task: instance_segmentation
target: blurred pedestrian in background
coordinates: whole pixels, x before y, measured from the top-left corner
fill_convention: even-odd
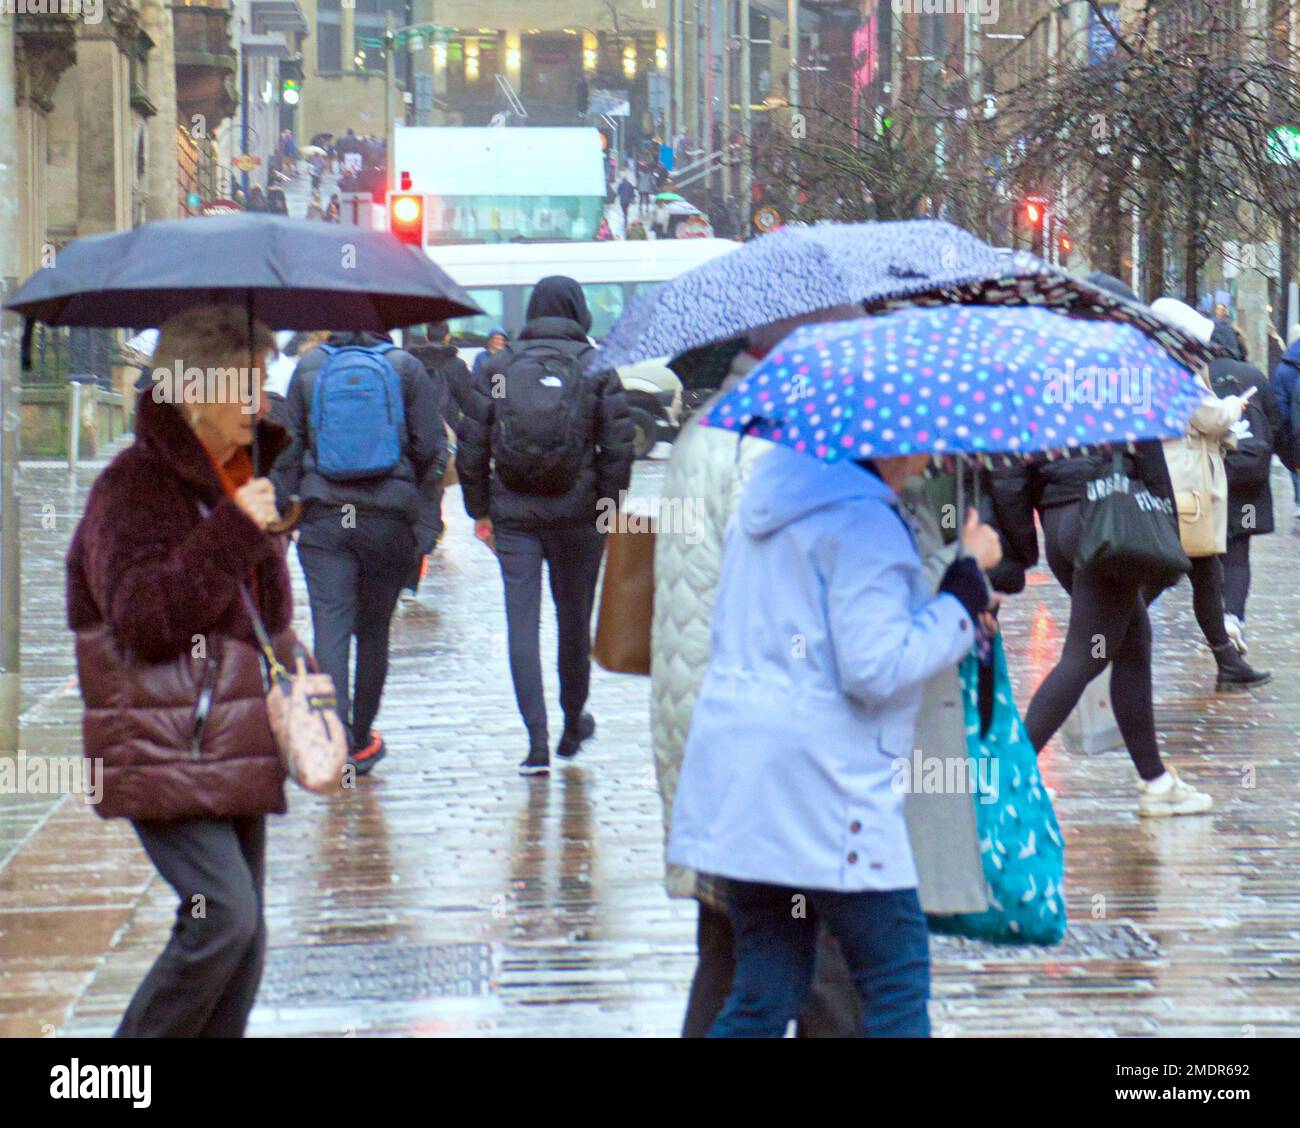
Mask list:
[[[509,334],[503,326],[495,325],[489,331],[486,346],[474,359],[473,374],[476,377],[483,371],[494,356],[509,345],[510,339]],[[453,385],[453,393],[464,410],[464,399]]]
[[[511,672],[519,709],[528,732],[529,746],[520,774],[541,776],[550,772],[549,730],[539,649],[541,577],[545,561],[559,627],[558,665],[564,726],[555,754],[571,759],[595,730],[595,720],[586,710],[590,673],[590,622],[605,535],[598,527],[601,505],[617,506],[630,481],[635,432],[622,386],[614,370],[588,375],[584,367],[593,349],[589,336],[592,320],[581,285],[569,277],[542,278],[529,300],[526,324],[515,346],[497,353],[477,375],[461,423],[458,469],[467,513],[474,519],[476,535],[497,554],[504,585]]]
[[[1248,388],[1244,394],[1219,396],[1208,386],[1184,438],[1166,441],[1164,451],[1175,496],[1188,499],[1196,514],[1185,513],[1186,506],[1180,507],[1180,533],[1193,567],[1190,576],[1195,617],[1219,667],[1215,690],[1224,691],[1262,685],[1271,679],[1269,673],[1251,668],[1229,636],[1225,618],[1222,557],[1227,553],[1229,492],[1224,453],[1237,445],[1236,426],[1254,393]],[[1152,312],[1209,346],[1215,330],[1214,323],[1177,299],[1162,297],[1151,304]],[[1191,516],[1199,517],[1195,544],[1189,534],[1188,523]]]
[[[1300,324],[1290,327],[1287,346],[1271,377],[1271,386],[1278,408],[1278,433],[1275,437],[1275,448],[1282,463],[1291,473],[1294,492],[1296,531],[1300,533],[1300,424]]]
[[[1088,683],[1110,668],[1109,686],[1116,721],[1139,778],[1138,814],[1151,817],[1205,813],[1213,806],[1212,797],[1183,780],[1161,757],[1155,723],[1152,678],[1152,632],[1146,604],[1155,593],[1144,592],[1138,579],[1126,584],[1075,565],[1082,526],[1082,503],[1087,483],[1102,474],[1110,459],[1109,450],[1075,449],[1050,458],[1041,454],[996,466],[987,477],[992,521],[1004,538],[1007,556],[1000,573],[1003,590],[1015,591],[1024,582],[1005,583],[1009,568],[1028,570],[1038,563],[1038,537],[1035,514],[1042,528],[1048,567],[1071,597],[1069,624],[1058,662],[1035,690],[1023,722],[1035,750],[1041,752],[1078,704]],[[1129,480],[1172,505],[1175,491],[1160,443],[1140,441],[1122,454],[1122,470]],[[1086,280],[1129,300],[1137,300],[1132,290],[1110,275],[1092,274]]]
[[[1281,416],[1273,390],[1262,372],[1245,361],[1240,335],[1222,321],[1214,327],[1210,344],[1217,357],[1210,363],[1209,374],[1212,387],[1218,397],[1242,396],[1251,388],[1255,393],[1245,401],[1243,416],[1232,428],[1236,445],[1223,453],[1228,487],[1226,552],[1222,557],[1225,628],[1233,645],[1243,655],[1249,651],[1245,633],[1246,606],[1250,585],[1250,546],[1252,537],[1272,533],[1275,526],[1270,478],[1277,437],[1281,430]]]
[[[348,730],[356,774],[366,775],[386,753],[384,739],[374,728],[388,669],[390,624],[401,590],[420,559],[436,542],[438,523],[425,483],[441,477],[449,452],[435,388],[418,359],[395,346],[385,333],[335,333],[299,361],[285,397],[292,444],[272,474],[279,497],[302,500],[297,551],[307,580],[318,665],[334,679],[340,716]],[[355,685],[349,676],[351,643],[356,636]]]

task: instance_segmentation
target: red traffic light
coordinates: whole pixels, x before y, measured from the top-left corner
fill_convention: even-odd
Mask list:
[[[406,193],[392,193],[388,200],[390,232],[402,242],[411,245],[422,246],[424,241],[425,202],[423,195]]]
[[[1026,202],[1026,208],[1025,212],[1028,223],[1033,226],[1040,226],[1044,217],[1045,209],[1040,203],[1033,201]]]
[[[1072,241],[1067,235],[1062,235],[1060,239],[1060,250],[1063,255],[1068,255],[1072,249]]]

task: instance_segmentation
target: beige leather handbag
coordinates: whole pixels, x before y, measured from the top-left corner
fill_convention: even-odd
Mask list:
[[[286,670],[277,659],[256,606],[246,588],[241,587],[241,594],[265,662],[268,719],[286,773],[301,787],[315,793],[327,793],[339,790],[348,757],[347,734],[337,713],[335,686],[330,675],[307,671],[303,657],[299,654],[293,674]]]
[[[1185,442],[1195,442],[1199,448],[1201,472],[1197,489],[1176,492],[1175,501],[1179,522],[1180,538],[1184,549],[1189,557],[1196,558],[1215,555],[1217,550],[1215,521],[1212,492],[1212,471],[1206,440],[1189,438]]]

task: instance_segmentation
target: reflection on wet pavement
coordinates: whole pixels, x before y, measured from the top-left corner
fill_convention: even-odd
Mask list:
[[[272,948],[250,1033],[257,1035],[676,1035],[694,962],[694,907],[667,899],[662,888],[661,816],[649,749],[647,680],[595,673],[592,699],[599,735],[548,780],[521,780],[514,771],[526,745],[508,677],[499,576],[490,554],[473,540],[454,488],[445,502],[451,526],[419,597],[395,622],[392,668],[379,722],[391,754],[353,793],[327,799],[291,791],[291,814],[271,822],[267,903]],[[1213,663],[1199,640],[1185,584],[1153,607],[1158,725],[1169,759],[1217,797],[1213,817],[1141,824],[1127,754],[1073,754],[1051,744],[1044,765],[1067,837],[1071,933],[1058,949],[996,949],[948,938],[936,938],[933,1017],[939,1035],[1265,1035],[1295,1033],[1300,1014],[1300,814],[1300,697],[1295,690],[1298,599],[1290,576],[1300,540],[1283,531],[1255,542],[1255,587],[1250,606],[1251,660],[1276,672],[1273,683],[1251,696],[1213,696]],[[108,1034],[171,926],[173,896],[145,860],[128,825],[100,822],[78,799],[0,795],[0,1034]],[[62,626],[61,554],[90,474],[72,491],[56,468],[24,468],[26,743],[33,753],[71,755],[78,749],[70,640]],[[1058,653],[1069,605],[1045,572],[1003,611],[1010,660],[1022,706]],[[656,490],[663,467],[641,463],[636,490]],[[1279,529],[1289,529],[1289,483],[1278,475]],[[41,528],[42,503],[59,514],[53,528]],[[554,622],[547,622],[543,653],[554,653]],[[311,632],[300,598],[300,629]]]

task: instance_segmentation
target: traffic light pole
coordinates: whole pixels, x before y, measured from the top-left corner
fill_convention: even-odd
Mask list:
[[[393,15],[391,11],[386,14],[385,47],[385,179],[387,189],[392,190],[396,184],[396,163],[394,151],[395,133],[395,115],[393,105],[393,92],[395,84],[395,72],[394,53],[396,45],[396,39]]]

